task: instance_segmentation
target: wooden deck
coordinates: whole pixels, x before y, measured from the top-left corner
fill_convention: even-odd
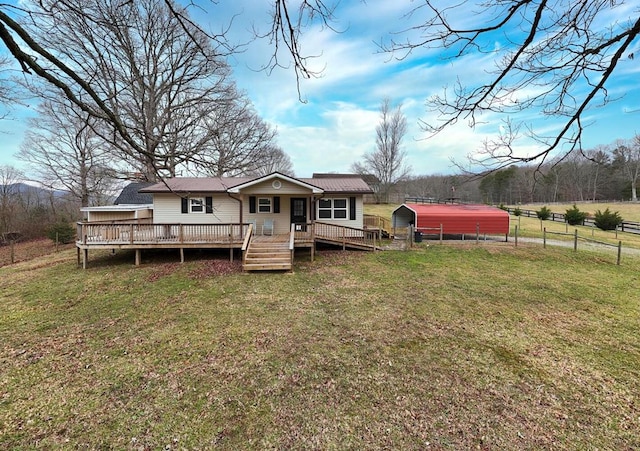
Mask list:
[[[119,223],[78,223],[77,234],[78,264],[80,264],[82,250],[82,266],[86,268],[88,260],[88,251],[92,249],[131,249],[136,251],[136,265],[140,264],[140,251],[146,249],[179,249],[181,261],[184,261],[184,249],[206,249],[217,248],[230,250],[230,258],[233,259],[233,249],[242,249],[244,262],[252,244],[254,251],[260,247],[273,250],[274,261],[283,258],[283,252],[275,249],[285,249],[290,253],[289,270],[292,262],[294,248],[310,248],[313,260],[315,243],[324,243],[339,246],[344,249],[351,248],[376,251],[378,248],[379,233],[373,230],[353,228],[318,222],[303,224],[292,224],[290,233],[268,236],[256,235],[252,224],[161,224]],[[264,269],[270,269],[264,260],[268,255],[261,256]]]

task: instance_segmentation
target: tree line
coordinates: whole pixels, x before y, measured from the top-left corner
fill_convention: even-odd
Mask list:
[[[512,205],[531,203],[590,201],[637,201],[637,185],[640,178],[640,135],[628,140],[618,140],[608,145],[601,145],[586,151],[574,150],[562,159],[553,160],[543,164],[514,165],[479,176],[446,175],[409,176],[395,184],[390,198],[391,202],[402,202],[405,197],[418,197],[440,201],[452,200],[457,201]]]

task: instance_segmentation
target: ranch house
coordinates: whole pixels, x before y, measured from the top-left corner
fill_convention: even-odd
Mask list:
[[[241,253],[245,270],[291,270],[295,250],[301,248],[309,249],[313,260],[316,243],[325,243],[342,247],[375,250],[380,236],[380,230],[367,224],[363,209],[365,195],[373,193],[371,189],[358,175],[326,175],[310,178],[296,178],[276,172],[262,177],[207,177],[173,178],[139,188],[138,196],[153,200],[151,204],[120,204],[112,206],[83,208],[87,220],[78,223],[77,243],[79,264],[82,255],[82,266],[87,267],[89,249],[135,249],[135,263],[140,264],[140,252],[145,249],[166,248],[179,250],[183,262],[185,249],[221,248],[229,249],[231,260],[235,253]]]

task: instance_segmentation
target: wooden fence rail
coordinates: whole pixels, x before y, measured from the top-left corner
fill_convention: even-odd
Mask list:
[[[543,247],[546,248],[547,234],[559,235],[564,236],[573,236],[573,248],[577,253],[578,247],[578,243],[580,239],[586,242],[593,243],[603,246],[617,248],[617,265],[620,265],[621,261],[622,245],[622,241],[618,241],[616,245],[593,239],[579,236],[578,229],[575,229],[573,234],[569,233],[561,232],[557,232],[547,231],[545,227],[543,230]]]
[[[640,234],[640,222],[627,221],[623,221],[616,231],[638,234]],[[549,220],[555,222],[559,222],[566,223],[565,214],[564,213],[551,213]],[[520,209],[520,216],[533,218],[537,218],[537,211]],[[584,223],[581,225],[595,227],[595,219],[591,217],[585,219]],[[505,210],[511,214],[515,214],[517,208],[505,207]]]

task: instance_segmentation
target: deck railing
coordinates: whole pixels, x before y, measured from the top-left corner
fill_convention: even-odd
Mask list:
[[[325,223],[317,222],[314,225],[314,233],[316,238],[322,238],[341,243],[345,246],[348,244],[360,244],[369,247],[376,248],[376,240],[378,235],[378,231],[372,230],[372,231],[356,228]]]
[[[102,247],[115,246],[141,246],[145,247],[155,244],[171,247],[178,247],[182,245],[193,247],[202,244],[224,245],[229,243],[229,247],[241,247],[245,249],[254,232],[252,224],[168,224],[112,223],[95,223],[79,222],[77,226],[77,245]],[[376,248],[379,231],[355,228],[325,223],[293,223],[290,232],[290,241],[293,245],[314,243],[318,239],[322,239],[346,246],[353,245],[371,248]]]
[[[152,243],[169,244],[182,244],[240,242],[244,240],[249,224],[155,224],[121,223],[110,224],[102,223],[77,223],[77,230],[78,242],[86,245],[95,244],[148,244]]]
[[[375,215],[371,215],[365,214],[363,217],[363,222],[364,228],[369,228],[381,230],[390,231],[392,227],[389,219],[379,216]]]

